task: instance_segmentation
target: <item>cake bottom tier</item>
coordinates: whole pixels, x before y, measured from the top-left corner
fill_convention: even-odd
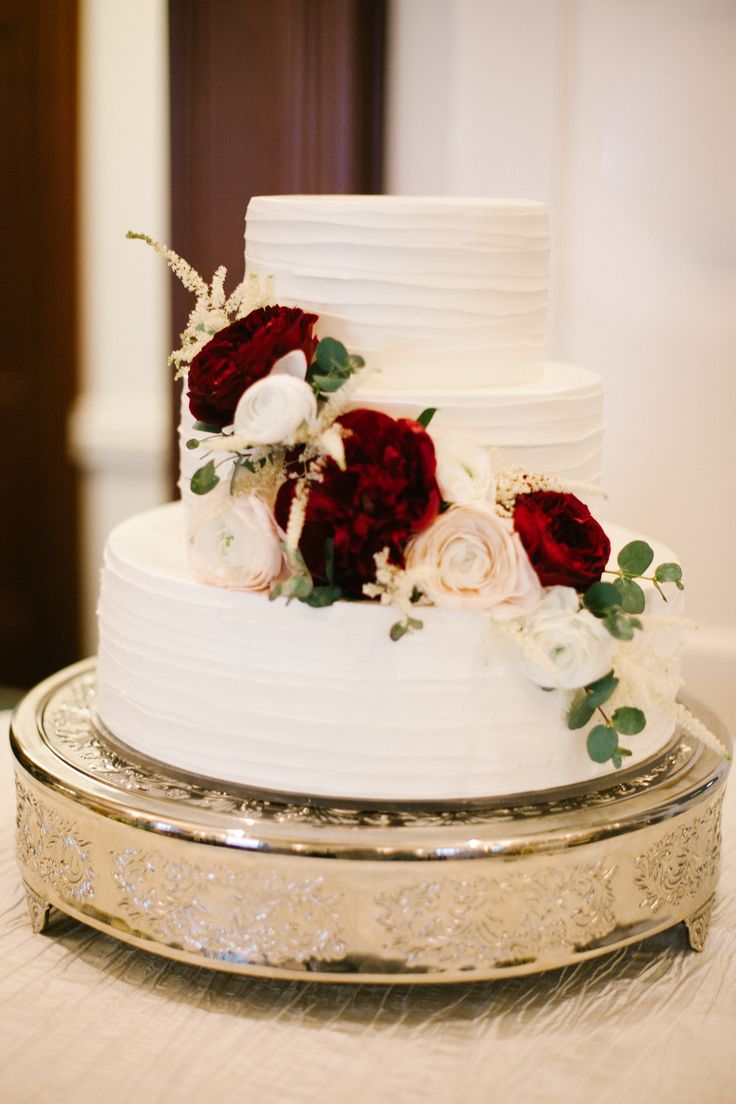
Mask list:
[[[98,716],[115,737],[141,754],[183,770],[264,790],[369,801],[436,801],[506,796],[588,782],[611,774],[611,764],[593,764],[586,752],[584,731],[570,731],[565,720],[568,694],[539,689],[520,671],[517,648],[475,613],[422,608],[423,630],[393,643],[388,634],[397,612],[373,603],[338,603],[324,610],[298,603],[270,602],[267,596],[215,588],[194,579],[187,563],[183,508],[178,502],[129,519],[111,533],[106,550],[99,609]],[[625,741],[633,753],[626,766],[644,761],[666,747],[675,728],[669,713],[648,706],[646,729]],[[677,629],[652,631],[651,646],[669,655],[674,651]],[[633,538],[633,534],[607,527],[616,548]],[[662,600],[650,589],[646,604],[655,610]],[[672,553],[655,544],[658,559],[672,560]]]

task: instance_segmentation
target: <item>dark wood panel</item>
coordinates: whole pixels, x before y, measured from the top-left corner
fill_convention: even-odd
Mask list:
[[[228,267],[230,287],[242,278],[244,215],[249,198],[256,194],[381,192],[382,186],[383,112],[386,0],[197,0],[170,0],[172,145],[172,243],[207,279],[222,262]],[[192,302],[186,292],[174,289],[174,335],[182,330]],[[172,449],[172,471],[177,457]]]
[[[0,466],[0,500],[4,505],[3,538],[0,545],[0,683],[27,685],[78,656],[77,508],[74,474],[66,456],[66,416],[75,391],[76,340],[75,329],[76,38],[77,13],[75,0],[0,0],[0,209],[3,213],[3,248],[0,252],[0,295],[6,307],[0,368],[3,462]]]

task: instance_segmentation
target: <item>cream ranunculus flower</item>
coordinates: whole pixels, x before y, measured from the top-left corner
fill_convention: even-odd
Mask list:
[[[267,504],[255,494],[231,494],[217,490],[196,504],[189,531],[189,552],[192,569],[205,581],[218,586],[251,591],[264,591],[285,572],[285,563],[282,545],[284,538]]]
[[[411,541],[406,552],[406,570],[416,572],[417,585],[431,602],[437,605],[452,608],[481,610],[500,620],[518,616],[538,603],[542,593],[541,585],[510,520],[499,517],[490,505],[476,503],[452,506],[435,520],[432,525]]]
[[[523,631],[531,647],[525,649],[521,658],[522,668],[527,676],[538,685],[547,689],[578,689],[603,676],[611,669],[616,642],[600,620],[584,609],[579,609],[578,597],[573,588],[558,586],[550,589],[545,597],[523,622]],[[539,662],[533,658],[536,651],[540,657]]]
[[[433,430],[430,425],[428,432],[434,444],[437,463],[437,481],[444,500],[453,503],[495,500],[496,484],[489,452],[481,446],[458,435],[440,430]]]
[[[272,374],[251,385],[242,395],[235,412],[234,423],[235,434],[253,445],[279,444],[290,439],[303,423],[310,424],[317,416],[317,400],[312,388],[304,380],[290,374]]]

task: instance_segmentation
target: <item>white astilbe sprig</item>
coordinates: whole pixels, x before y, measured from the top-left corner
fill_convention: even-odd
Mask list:
[[[552,491],[577,494],[602,495],[602,489],[595,484],[566,480],[554,475],[526,471],[524,468],[516,466],[503,466],[495,469],[496,485],[496,511],[502,517],[512,517],[516,499],[519,495],[540,491]]]
[[[240,283],[226,300],[224,286],[227,271],[224,265],[218,267],[209,286],[194,268],[168,247],[145,234],[129,231],[126,236],[131,239],[144,241],[154,249],[166,262],[185,288],[196,296],[196,302],[190,314],[187,325],[181,336],[181,347],[170,354],[169,363],[175,366],[177,379],[186,373],[186,367],[200,350],[218,332],[255,309],[269,305],[273,301],[272,281],[270,277],[262,279],[252,273]]]
[[[421,572],[411,571],[390,562],[390,551],[387,547],[373,557],[376,566],[375,581],[363,585],[363,593],[369,598],[378,598],[382,605],[393,606],[404,618],[408,618],[417,604],[416,597],[421,589]]]
[[[305,481],[299,480],[296,484],[290,507],[285,539],[287,551],[292,554],[296,553],[303,530],[306,518],[306,512],[309,495],[309,486]]]
[[[673,718],[688,735],[698,739],[724,757],[728,756],[727,750],[720,740],[680,702],[674,699],[674,695],[681,684],[677,661],[680,657],[681,646],[667,656],[652,652],[641,645],[628,643],[618,649],[613,661],[613,671],[620,682],[615,695],[616,701],[625,699],[638,700],[647,709],[655,707]]]

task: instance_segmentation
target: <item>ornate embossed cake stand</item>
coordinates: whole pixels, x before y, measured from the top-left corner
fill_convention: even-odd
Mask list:
[[[18,856],[35,931],[46,928],[51,906],[118,939],[171,958],[216,969],[290,979],[381,982],[453,982],[535,972],[597,956],[685,921],[692,948],[703,949],[719,870],[720,814],[728,763],[690,737],[679,736],[662,757],[596,790],[549,792],[508,803],[474,802],[451,807],[362,810],[270,797],[174,772],[123,752],[94,721],[94,663],[87,662],[57,674],[28,695],[14,716],[11,735],[17,780]],[[725,742],[722,726],[705,717]]]

